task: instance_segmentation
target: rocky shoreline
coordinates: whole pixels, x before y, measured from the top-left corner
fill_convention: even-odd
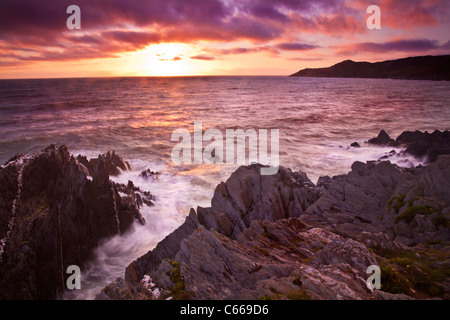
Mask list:
[[[282,166],[274,176],[260,176],[261,165],[242,166],[216,187],[210,207],[192,209],[183,224],[146,254],[132,262],[126,269],[124,275],[99,292],[97,299],[395,299],[450,298],[450,156],[448,131],[404,133],[394,141],[383,130],[370,144],[404,146],[406,152],[428,158],[425,166],[403,168],[384,160],[353,163],[350,173],[333,177],[322,176],[315,186],[303,171],[295,172]],[[57,299],[65,286],[63,273],[68,265],[75,264],[82,266],[101,239],[126,232],[133,222],[145,223],[139,211],[140,207],[157,201],[151,193],[135,187],[131,181],[126,185],[114,183],[108,177],[129,169],[129,164],[112,152],[90,160],[82,156],[72,157],[65,146],[51,146],[32,156],[17,155],[0,168],[0,236],[1,240],[0,299]],[[371,264],[381,267],[381,290],[367,289],[367,269]],[[158,174],[147,169],[141,176],[151,178]]]
[[[209,208],[192,209],[184,224],[158,244],[156,248],[130,264],[126,270],[124,279],[117,279],[98,294],[96,299],[379,299],[450,298],[450,234],[449,230],[450,208],[449,192],[450,182],[450,157],[445,149],[449,142],[447,130],[444,139],[430,143],[442,153],[433,157],[436,149],[430,148],[421,156],[428,156],[428,167],[402,168],[387,161],[355,162],[348,174],[335,177],[322,177],[315,186],[303,172],[294,172],[282,166],[275,176],[260,176],[260,165],[241,167],[225,182],[217,186]],[[366,285],[367,269],[371,264],[381,267],[381,290],[369,290]],[[404,144],[410,147],[422,143],[419,139]],[[383,144],[393,143],[389,139],[371,142]],[[419,133],[427,139],[429,133]],[[437,131],[433,136],[442,136]],[[383,138],[383,131],[378,138]]]
[[[127,186],[110,181],[109,176],[119,174],[121,170],[127,170],[130,166],[114,153],[108,153],[95,159],[88,160],[82,156],[75,157],[70,155],[66,146],[57,147],[52,145],[40,152],[28,156],[20,154],[9,160],[0,168],[0,236],[1,240],[0,275],[0,299],[54,299],[59,298],[65,287],[66,270],[69,265],[81,265],[90,258],[93,248],[97,247],[100,240],[126,232],[135,220],[143,224],[145,221],[138,210],[145,203],[150,206],[155,198],[148,192],[142,191],[129,182]]]

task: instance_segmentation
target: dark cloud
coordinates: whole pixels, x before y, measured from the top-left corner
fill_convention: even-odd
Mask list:
[[[302,51],[314,49],[319,47],[318,46],[301,43],[281,43],[276,46],[276,47],[281,50],[298,51]]]
[[[410,40],[395,40],[382,43],[377,43],[369,42],[357,44],[354,47],[356,50],[370,52],[376,52],[399,51],[428,51],[434,49],[438,49],[441,47],[437,41],[425,39],[412,39]]]
[[[443,49],[450,50],[450,40],[448,41],[440,47]]]

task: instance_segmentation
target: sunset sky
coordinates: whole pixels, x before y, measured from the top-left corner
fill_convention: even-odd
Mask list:
[[[205,75],[288,75],[306,67],[326,67],[346,59],[372,62],[411,56],[450,54],[450,0],[415,1],[401,0],[364,1],[330,0],[132,0],[0,0],[0,78],[40,78],[63,77]],[[70,30],[66,27],[67,7],[74,4],[81,8],[81,30]],[[381,30],[369,30],[366,25],[368,5],[378,5],[381,10]]]

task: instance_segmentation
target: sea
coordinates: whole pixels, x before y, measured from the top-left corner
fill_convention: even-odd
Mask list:
[[[60,299],[94,299],[100,290],[119,277],[124,277],[125,268],[135,259],[150,251],[165,237],[183,223],[191,208],[210,206],[215,187],[230,176],[241,164],[175,164],[172,158],[172,151],[178,142],[172,140],[172,134],[176,129],[194,130],[194,122],[202,122],[202,130],[217,129],[225,135],[227,129],[279,130],[279,163],[294,171],[303,170],[315,184],[320,176],[345,174],[350,171],[353,162],[377,160],[394,149],[399,155],[402,148],[371,146],[365,141],[376,136],[383,129],[394,139],[404,131],[429,131],[450,129],[450,82],[383,79],[305,78],[261,76],[200,76],[195,77],[142,77],[0,80],[0,165],[17,153],[32,154],[51,144],[67,145],[73,155],[83,154],[91,158],[113,150],[131,165],[131,170],[110,179],[124,183],[131,180],[142,189],[149,191],[157,197],[154,206],[142,208],[141,212],[146,220],[145,226],[134,224],[126,234],[103,240],[93,253],[92,258],[82,267],[81,289],[65,293]],[[394,155],[388,160],[401,166],[415,166],[424,163],[425,159]],[[138,175],[147,168],[160,174],[146,180]],[[362,147],[349,147],[355,141]]]

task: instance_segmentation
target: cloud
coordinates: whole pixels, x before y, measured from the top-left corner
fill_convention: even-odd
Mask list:
[[[406,40],[393,40],[381,43],[369,42],[349,44],[344,45],[340,46],[338,51],[342,54],[348,54],[358,52],[385,53],[386,52],[425,52],[437,49],[445,49],[446,44],[441,46],[438,41],[434,40],[424,39],[408,39]]]
[[[281,50],[296,51],[300,51],[311,50],[317,48],[318,48],[318,46],[301,43],[280,43],[275,47]]]
[[[299,61],[320,61],[324,59],[320,58],[316,58],[300,57],[295,57],[293,58],[289,58],[286,60]]]
[[[66,19],[70,16],[65,11],[72,1],[68,0],[38,1],[34,0],[1,0],[0,5],[0,56],[8,55],[10,61],[57,60],[83,59],[119,56],[120,53],[139,50],[151,44],[170,42],[197,43],[201,41],[227,44],[232,48],[198,55],[209,58],[221,55],[263,52],[276,55],[281,51],[298,51],[309,50],[319,47],[288,41],[309,34],[316,36],[331,37],[350,39],[356,35],[367,34],[365,20],[367,1],[327,0],[135,0],[110,0],[106,2],[98,0],[77,0],[76,4],[81,8],[81,30],[66,30]],[[442,0],[425,1],[389,0],[374,0],[372,4],[378,4],[382,11],[382,28],[386,27],[406,30],[423,26],[434,26],[447,23],[450,12],[450,2]],[[438,44],[422,41],[414,43],[406,39],[404,43],[378,43],[368,42],[355,45],[353,49],[375,52],[386,50],[427,50]],[[247,48],[241,43],[249,43]],[[27,48],[33,52],[26,53]]]
[[[388,0],[384,1],[381,1],[380,5],[382,10],[382,25],[398,29],[415,29],[419,27],[430,26],[434,26],[438,24],[439,11],[446,7],[448,11],[448,1],[436,0],[432,1],[418,0],[414,1],[402,0]]]
[[[198,55],[190,57],[190,59],[200,60],[211,61],[215,60],[215,57],[203,55]]]
[[[174,57],[169,59],[161,58],[157,59],[160,61],[178,61],[182,60],[182,58],[178,56],[176,56]],[[159,55],[157,54],[157,56],[161,56]]]
[[[448,41],[444,44],[441,46],[441,48],[446,50],[450,50],[450,40]]]

